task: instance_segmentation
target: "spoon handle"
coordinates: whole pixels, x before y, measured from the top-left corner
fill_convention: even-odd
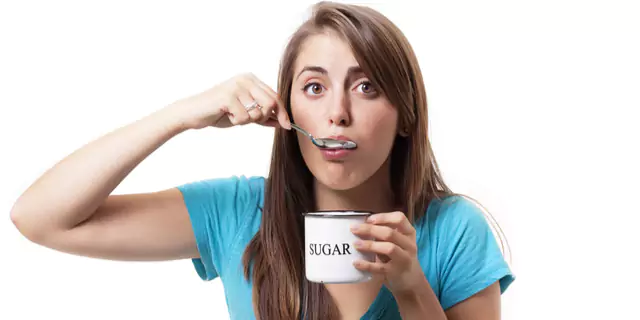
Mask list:
[[[291,127],[304,134],[310,138],[313,138],[310,134],[295,124],[290,122]]]
[[[312,139],[313,139],[313,136],[298,126],[292,122],[290,122],[288,123],[292,126],[291,127],[307,136]],[[277,118],[275,112],[276,111],[272,111],[272,116],[271,114],[270,118],[277,121]]]

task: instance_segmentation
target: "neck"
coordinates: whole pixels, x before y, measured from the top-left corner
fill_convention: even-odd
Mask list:
[[[315,181],[314,186],[314,190],[317,208],[319,210],[357,210],[370,211],[375,213],[382,212],[390,212],[397,209],[395,205],[393,192],[391,186],[389,170],[383,166],[382,168],[366,181],[357,187],[347,190],[333,190]]]

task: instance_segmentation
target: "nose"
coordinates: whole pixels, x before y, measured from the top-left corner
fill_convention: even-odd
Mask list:
[[[349,112],[350,104],[349,97],[340,89],[336,94],[333,100],[329,109],[329,121],[331,125],[340,126],[348,126],[350,123],[350,117]]]

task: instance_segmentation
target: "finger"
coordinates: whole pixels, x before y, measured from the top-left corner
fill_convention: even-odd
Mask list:
[[[259,81],[259,84],[268,94],[272,96],[276,103],[276,104],[272,110],[270,110],[269,117],[274,118],[279,122],[280,126],[290,131],[291,127],[290,119],[285,106],[281,99],[277,95],[277,93],[270,88],[265,84]]]
[[[276,92],[270,87],[254,75],[250,75],[252,76],[250,78],[253,83],[254,84],[259,87],[275,101],[280,102]]]
[[[353,264],[356,269],[366,272],[381,274],[385,274],[389,273],[390,269],[390,265],[385,263],[377,262],[373,262],[359,259],[354,261]]]
[[[408,253],[394,243],[368,240],[359,240],[354,243],[354,247],[358,250],[362,252],[367,252],[374,253],[378,255],[385,256],[394,261],[398,263],[404,263],[406,260],[408,264],[409,257]]]
[[[273,118],[269,119],[268,119],[260,125],[276,128],[280,127],[280,126],[279,122],[275,119],[271,119]]]
[[[365,223],[353,226],[352,231],[354,234],[362,238],[374,239],[377,241],[381,241],[393,243],[403,249],[413,253],[416,251],[416,244],[414,240],[408,236],[391,227],[382,225],[374,225]]]
[[[291,130],[291,125],[289,117],[286,109],[281,102],[280,104],[279,102],[278,106],[275,111],[275,115],[278,121],[282,127],[288,130]]]
[[[278,105],[275,99],[271,95],[264,91],[264,89],[257,85],[255,85],[250,88],[250,93],[255,99],[262,108],[261,109],[262,116],[260,122],[263,123],[270,119],[272,114],[274,110]]]
[[[237,98],[239,102],[243,105],[243,107],[247,112],[252,122],[256,122],[258,123],[262,122],[263,117],[263,113],[260,109],[262,106],[253,96],[248,90],[240,90],[237,94]],[[254,102],[258,102],[257,105],[248,110],[247,111],[247,107],[250,107]]]
[[[282,101],[278,96],[276,92],[263,82],[259,79],[254,76],[252,78],[255,84],[256,84],[272,97],[277,104],[275,107],[273,112],[276,118],[282,127],[288,130],[292,129],[290,125],[290,120],[285,107]]]
[[[415,228],[411,224],[404,213],[399,211],[394,212],[374,214],[368,217],[367,222],[372,224],[379,225],[384,225],[389,226],[396,229],[402,233],[408,235],[415,235]]]
[[[234,125],[243,125],[252,122],[251,118],[249,114],[242,103],[235,97],[231,97],[226,105],[227,105],[228,115],[230,122]]]
[[[276,92],[270,87],[254,75],[252,74],[251,73],[250,78],[253,83],[254,84],[259,87],[275,101],[280,104],[282,103],[281,98],[280,100]]]

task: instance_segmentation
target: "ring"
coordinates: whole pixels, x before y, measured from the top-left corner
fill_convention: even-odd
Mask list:
[[[250,104],[245,106],[246,111],[250,111],[256,108],[261,109],[262,107],[255,101]]]

